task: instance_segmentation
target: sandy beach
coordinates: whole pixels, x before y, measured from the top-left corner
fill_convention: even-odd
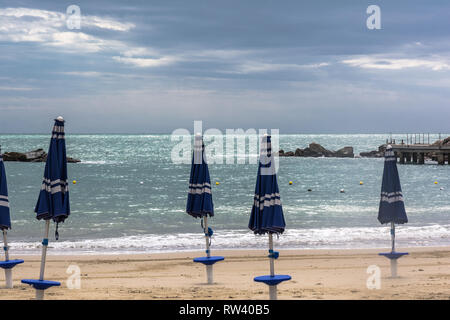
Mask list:
[[[269,274],[269,265],[265,251],[214,251],[213,255],[225,255],[226,261],[217,263],[214,267],[214,285],[207,285],[204,266],[192,262],[192,258],[204,254],[200,252],[190,252],[126,255],[88,255],[70,256],[49,254],[47,262],[46,279],[60,281],[62,286],[46,290],[46,297],[50,299],[119,299],[123,300],[140,299],[268,299],[268,288],[264,285],[253,281],[254,276]],[[278,286],[278,299],[450,299],[450,247],[437,247],[435,248],[411,248],[407,250],[411,254],[399,260],[398,278],[390,278],[389,260],[376,254],[387,250],[373,249],[365,250],[282,250],[275,266],[276,273],[292,275],[292,280]],[[40,256],[21,256],[26,262],[14,269],[14,289],[4,289],[4,273],[0,272],[0,299],[34,299],[34,289],[19,282],[22,278],[36,278],[39,272]],[[366,283],[369,276],[366,269],[372,264],[381,267],[381,289],[368,289]],[[78,265],[81,276],[81,289],[68,289],[67,280],[70,275],[66,271],[70,265]]]

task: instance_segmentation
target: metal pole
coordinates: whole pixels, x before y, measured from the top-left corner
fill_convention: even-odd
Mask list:
[[[397,259],[390,259],[391,273],[391,277],[397,277]],[[395,223],[393,222],[391,222],[391,229],[392,247],[392,252],[395,252]]]
[[[5,230],[3,230],[3,240],[4,244],[5,260],[8,261],[9,259],[9,254],[8,250],[9,250],[7,239],[7,231]]]
[[[274,259],[272,255],[273,253],[273,234],[271,233],[269,233],[269,251],[271,255],[270,260],[270,275],[272,278],[275,274],[274,269]],[[277,300],[277,286],[275,285],[269,285],[269,296],[270,300]]]
[[[41,262],[40,271],[40,276],[39,280],[44,280],[44,273],[45,269],[46,255],[48,244],[48,238],[50,222],[50,218],[46,220],[44,236],[43,242]],[[40,289],[36,289],[36,294],[35,296],[36,300],[44,300],[44,290]]]
[[[391,236],[392,246],[392,250],[390,251],[395,252],[395,223],[393,222],[391,222]]]
[[[269,251],[272,255],[273,252],[273,237],[272,233],[269,233]],[[270,276],[274,276],[274,260],[273,256],[271,256],[270,259]]]
[[[208,230],[207,217],[205,214],[204,219],[204,225],[205,229],[204,230],[206,242],[206,251],[207,257],[210,257],[210,250],[209,239]],[[207,283],[209,284],[213,284],[213,265],[206,265]]]
[[[206,252],[208,257],[210,257],[210,250],[209,241],[208,230],[207,217],[205,214],[204,219],[204,229],[206,244]]]
[[[46,255],[48,244],[48,238],[50,222],[50,218],[49,220],[46,220],[45,230],[43,242],[42,253],[41,261],[40,274],[40,280],[44,280],[44,273],[45,269]]]
[[[13,288],[12,273],[12,269],[4,269],[5,271],[5,278],[6,288],[12,289]],[[9,261],[9,249],[7,239],[7,232],[6,230],[2,230],[3,232],[4,249],[5,255],[5,260],[8,261]]]

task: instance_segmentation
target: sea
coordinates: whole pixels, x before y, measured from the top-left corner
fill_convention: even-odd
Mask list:
[[[54,236],[55,224],[51,226],[49,245],[52,254],[108,254],[172,252],[204,250],[205,242],[200,220],[190,216],[185,212],[191,164],[173,161],[172,153],[178,142],[169,134],[68,134],[66,135],[67,155],[82,162],[68,165],[71,214],[65,222],[59,225],[59,241]],[[380,224],[377,219],[383,169],[383,158],[323,158],[279,157],[278,181],[286,224],[286,231],[274,239],[277,249],[331,249],[390,248],[390,226]],[[253,149],[236,156],[236,161],[209,164],[215,215],[208,222],[213,231],[211,250],[228,249],[267,249],[267,236],[254,235],[247,227],[253,201],[258,166],[256,160],[259,154]],[[438,165],[430,160],[424,165],[398,165],[409,223],[396,227],[396,247],[433,246],[450,246],[450,165]],[[5,162],[6,167],[12,223],[12,228],[8,233],[12,255],[27,254],[40,254],[45,222],[36,220],[34,210],[43,178],[44,163]],[[315,142],[332,151],[351,145],[356,153],[374,150],[388,139],[406,139],[406,134],[280,134],[278,146],[285,151],[293,151]],[[39,148],[48,149],[50,138],[48,134],[19,135],[1,134],[0,141],[3,152],[12,151],[25,152]],[[431,141],[438,140],[438,135],[431,135]]]

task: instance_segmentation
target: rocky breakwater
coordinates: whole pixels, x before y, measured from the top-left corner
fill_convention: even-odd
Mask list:
[[[349,146],[344,147],[336,151],[330,150],[325,148],[319,144],[312,142],[308,147],[304,149],[298,148],[294,151],[290,151],[286,152],[283,150],[279,150],[278,155],[281,157],[287,157],[291,156],[298,157],[327,157],[350,158],[354,158],[353,147]]]
[[[367,152],[362,152],[360,153],[360,157],[369,158],[380,158],[384,157],[384,155],[386,148],[386,144],[385,144],[378,146],[378,150],[374,150]]]
[[[442,140],[438,140],[436,141],[431,145],[436,146],[443,146],[447,147],[450,146],[450,136]]]
[[[3,154],[3,160],[5,161],[28,162],[45,162],[47,159],[47,153],[42,149],[38,149],[33,151],[23,153],[17,152],[7,152]],[[72,163],[77,163],[81,162],[81,160],[68,157],[67,158],[67,162]]]

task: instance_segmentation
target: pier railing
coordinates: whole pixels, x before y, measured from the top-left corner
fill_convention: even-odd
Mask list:
[[[430,140],[430,134],[407,134],[406,139],[402,139],[399,141],[391,138],[386,140],[386,144],[391,144],[394,152],[399,161],[399,163],[404,164],[408,163],[423,164],[425,163],[425,157],[435,161],[439,164],[443,164],[447,163],[450,164],[450,145],[446,145],[438,144]],[[442,137],[439,133],[439,140],[442,141]]]

